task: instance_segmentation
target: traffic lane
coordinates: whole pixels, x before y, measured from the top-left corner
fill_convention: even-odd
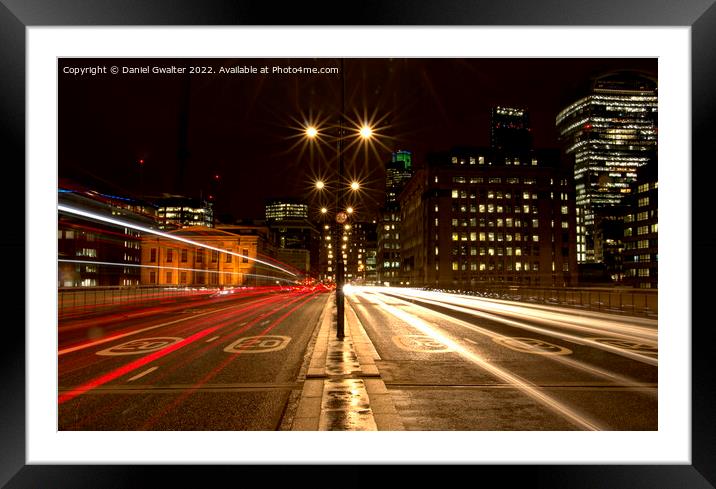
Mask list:
[[[60,405],[60,429],[137,429],[141,430],[164,429],[275,429],[292,390],[301,388],[295,382],[312,329],[306,326],[306,320],[316,324],[327,295],[310,298],[306,313],[298,315],[292,329],[299,334],[291,350],[276,350],[259,355],[243,353],[246,362],[232,362],[243,355],[225,352],[219,348],[207,349],[207,345],[193,344],[194,351],[185,351],[183,358],[171,358],[173,354],[151,363],[146,374],[134,380],[127,374]],[[272,314],[280,314],[284,309],[273,309]],[[248,358],[265,357],[259,361]]]
[[[561,355],[551,358],[542,354],[537,355],[504,347],[492,341],[493,335],[482,334],[470,337],[473,330],[456,325],[453,319],[437,317],[435,313],[394,298],[392,304],[381,302],[381,296],[357,294],[366,298],[366,304],[356,304],[359,315],[369,333],[393,323],[385,315],[393,315],[413,324],[423,335],[423,349],[432,347],[438,360],[424,361],[417,359],[409,361],[395,360],[390,355],[389,344],[384,342],[382,360],[377,363],[386,384],[397,396],[399,391],[406,405],[419,405],[432,415],[423,418],[428,424],[431,416],[439,418],[446,412],[451,412],[450,405],[459,410],[469,405],[466,398],[497,399],[512,396],[511,402],[526,395],[581,429],[657,429],[653,422],[610,415],[626,407],[638,406],[643,412],[656,413],[656,388],[603,372],[572,360],[565,360]],[[443,410],[431,404],[429,391],[437,389],[450,394],[438,404],[445,405]],[[518,426],[531,429],[534,416],[544,416],[543,410],[528,401],[526,405],[535,407],[529,418],[520,421]],[[456,361],[445,353],[445,346],[471,361],[472,365]],[[554,429],[555,424],[542,421],[536,424],[544,429]],[[507,426],[516,419],[502,416],[501,421]],[[485,425],[478,419],[474,419],[476,428]],[[590,399],[585,403],[574,403],[575,399]],[[503,389],[513,389],[517,393],[507,394]],[[591,403],[601,403],[598,409],[592,408]],[[576,390],[581,392],[577,397],[571,394]],[[474,371],[480,371],[482,375],[476,376]],[[485,371],[491,375],[485,379]]]
[[[61,407],[58,418],[59,431],[100,431],[105,430],[118,431],[122,430],[145,431],[176,430],[182,431],[257,430],[277,431],[291,392],[291,388],[240,388],[219,390],[201,389],[186,397],[184,388],[171,389],[158,392],[145,390],[125,393],[112,391],[85,396],[80,403],[66,405]],[[164,408],[175,404],[178,408],[169,410]]]
[[[652,346],[655,354],[657,343],[657,321],[609,315],[604,313],[603,318],[593,313],[587,315],[582,312],[555,307],[524,305],[502,301],[496,303],[482,299],[455,297],[450,294],[426,293],[418,293],[421,291],[396,291],[392,289],[388,292],[381,292],[407,300],[415,300],[425,304],[430,304],[487,318],[492,317],[526,320],[541,326],[584,337],[595,336],[611,336]]]
[[[59,351],[58,364],[60,381],[70,384],[83,382],[82,378],[99,372],[112,370],[143,353],[150,353],[171,345],[207,328],[229,326],[244,319],[250,319],[280,301],[285,300],[283,296],[272,296],[255,300],[248,303],[241,302],[225,307],[183,314],[158,323],[152,320],[137,324],[134,329],[99,340],[89,341],[75,347]]]
[[[211,297],[204,297],[193,300],[159,306],[153,305],[142,309],[134,308],[130,310],[116,310],[104,315],[72,320],[60,320],[58,324],[58,343],[60,351],[88,342],[128,332],[143,326],[148,326],[179,318],[187,314],[194,314],[224,307],[243,302],[248,302],[275,294],[277,292],[253,292]]]
[[[601,429],[599,425],[586,414],[578,412],[543,394],[536,387],[479,356],[468,343],[450,338],[433,325],[417,324],[405,310],[381,301],[374,295],[358,294],[349,298],[350,302],[381,357],[376,363],[383,379],[392,395],[401,418],[406,417],[408,429],[436,430],[447,429],[462,429],[469,425],[473,429],[490,429],[489,426],[498,426],[502,429],[548,430]],[[411,342],[391,341],[395,331],[409,331]],[[499,402],[510,402],[521,415],[516,416],[509,406]],[[404,324],[400,330],[393,329],[401,320]],[[473,405],[478,400],[485,410]],[[489,414],[497,419],[484,419]]]
[[[171,325],[134,336],[69,354],[60,358],[60,386],[69,389],[93,383],[103,385],[116,379],[128,378],[147,368],[158,365],[167,366],[179,370],[215,350],[217,357],[225,358],[218,338],[229,339],[252,335],[246,332],[254,330],[260,333],[260,323],[272,320],[286,309],[313,297],[327,295],[285,294],[251,306],[225,310],[193,320]],[[216,367],[209,363],[206,367]]]
[[[166,384],[207,383],[216,384],[282,382],[292,382],[296,379],[307,347],[327,299],[327,293],[308,297],[297,297],[295,302],[290,301],[272,306],[249,321],[242,321],[229,328],[224,328],[208,335],[205,342],[190,346],[183,352],[181,358],[167,357],[161,360],[169,367],[159,369],[156,374],[136,381],[140,383]]]
[[[517,357],[518,362],[515,367],[528,374],[535,357],[608,379],[619,384],[640,384],[655,385],[658,381],[658,369],[656,365],[655,351],[643,343],[628,344],[617,338],[578,337],[572,334],[563,335],[559,332],[531,324],[528,320],[518,321],[497,317],[491,319],[456,310],[422,302],[418,299],[404,300],[416,305],[415,314],[427,320],[445,322],[446,327],[458,336],[464,333],[454,328],[463,328],[466,337],[471,341],[478,341],[480,336],[486,338],[506,349],[518,351],[522,351],[523,355]],[[635,355],[626,357],[627,345],[633,346]],[[553,379],[536,377],[535,382],[550,383]],[[602,349],[605,344],[613,348]],[[545,370],[538,370],[534,373],[545,372]]]

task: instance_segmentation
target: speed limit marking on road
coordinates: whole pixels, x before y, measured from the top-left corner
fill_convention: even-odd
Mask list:
[[[149,338],[137,339],[96,352],[96,355],[106,356],[127,355],[135,355],[148,353],[160,350],[178,342],[183,340],[183,338],[175,337],[157,337],[153,338]]]
[[[516,351],[527,353],[542,355],[567,355],[572,354],[572,351],[564,347],[541,340],[532,338],[508,337],[496,337],[492,339],[496,343]]]
[[[292,337],[276,335],[264,335],[262,336],[254,336],[241,338],[225,348],[224,351],[230,353],[264,353],[277,351],[286,348]]]
[[[410,351],[428,353],[441,353],[454,351],[450,347],[430,336],[426,335],[397,335],[392,337],[395,344],[401,348]]]
[[[606,345],[646,355],[658,355],[658,349],[656,345],[646,343],[642,343],[618,338],[590,338],[592,341]]]

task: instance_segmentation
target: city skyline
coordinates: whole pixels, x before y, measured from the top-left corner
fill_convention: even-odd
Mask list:
[[[60,111],[59,176],[92,182],[101,182],[113,191],[135,196],[178,194],[214,200],[217,218],[262,218],[265,201],[273,197],[304,197],[309,203],[311,179],[335,166],[330,145],[323,148],[323,160],[301,146],[301,126],[311,120],[327,122],[337,117],[340,97],[338,75],[280,74],[259,75],[250,73],[218,75],[144,74],[99,74],[91,77],[67,73],[71,67],[108,64],[101,60],[60,59]],[[656,59],[345,59],[346,113],[355,123],[364,119],[377,123],[376,143],[371,151],[347,156],[347,171],[364,180],[364,206],[369,216],[382,204],[386,164],[394,150],[412,151],[415,166],[423,165],[429,152],[448,150],[455,146],[490,146],[490,108],[499,105],[519,107],[529,110],[534,148],[558,147],[555,115],[576,97],[589,78],[610,70],[635,69],[656,75]],[[337,59],[209,59],[214,66],[238,69],[261,65],[337,67]],[[158,65],[189,66],[208,60],[114,59],[116,65],[137,66]],[[182,164],[185,168],[183,182],[177,177]]]

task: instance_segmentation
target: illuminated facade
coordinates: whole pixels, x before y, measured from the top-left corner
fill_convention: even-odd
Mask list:
[[[149,235],[142,238],[141,255],[141,285],[213,286],[274,285],[276,281],[286,279],[289,275],[256,261],[256,259],[276,263],[272,258],[276,254],[268,240],[268,231],[267,227],[251,226],[223,226],[216,228],[196,226],[166,232],[168,235],[183,238],[199,244],[193,245],[164,236]],[[220,251],[204,247],[218,248]]]
[[[308,205],[299,201],[291,199],[276,199],[268,202],[265,207],[265,216],[267,221],[277,221],[295,219],[308,219]]]
[[[552,151],[533,151],[515,160],[486,149],[471,149],[467,148],[430,156],[426,168],[417,171],[399,197],[401,213],[401,266],[406,285],[469,289],[491,284],[510,285],[555,286],[575,285],[576,280],[574,189],[571,175],[558,168],[559,153]]]
[[[166,230],[197,226],[214,227],[214,222],[213,207],[211,203],[198,199],[175,196],[156,200],[158,218],[160,222],[160,229]]]
[[[58,218],[58,287],[132,286],[140,284],[141,239],[140,233],[134,229],[59,213]],[[82,188],[74,184],[62,184],[58,190],[58,203],[81,210],[92,212],[110,218],[120,219],[136,225],[156,229],[156,210],[152,205],[125,197],[112,195]]]
[[[271,233],[271,240],[277,250],[278,259],[305,274],[318,278],[318,257],[320,242],[319,230],[308,219],[308,205],[295,199],[273,199],[266,204],[265,209],[266,221]]]
[[[601,76],[593,81],[588,94],[568,106],[556,116],[556,125],[566,154],[574,165],[574,175],[578,224],[577,245],[577,258],[580,263],[595,262],[595,215],[597,210],[618,206],[631,191],[630,184],[636,179],[637,171],[654,157],[657,145],[657,84],[655,80],[635,72],[617,72]]]
[[[639,170],[638,178],[632,185],[632,192],[628,201],[627,211],[624,216],[624,247],[623,264],[625,275],[625,282],[635,287],[654,289],[658,288],[658,184],[657,165],[655,160]]]
[[[412,152],[400,150],[393,153],[391,161],[386,165],[386,199],[385,206],[381,209],[377,231],[376,270],[377,282],[398,284],[402,281],[400,263],[400,206],[397,197],[413,175]]]

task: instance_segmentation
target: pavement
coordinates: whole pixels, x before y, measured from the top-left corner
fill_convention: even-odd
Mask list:
[[[349,302],[345,302],[344,339],[338,339],[336,332],[336,317],[335,294],[327,302],[320,319],[320,327],[306,374],[302,392],[291,426],[291,431],[403,431],[404,427],[375,362],[380,358]]]

